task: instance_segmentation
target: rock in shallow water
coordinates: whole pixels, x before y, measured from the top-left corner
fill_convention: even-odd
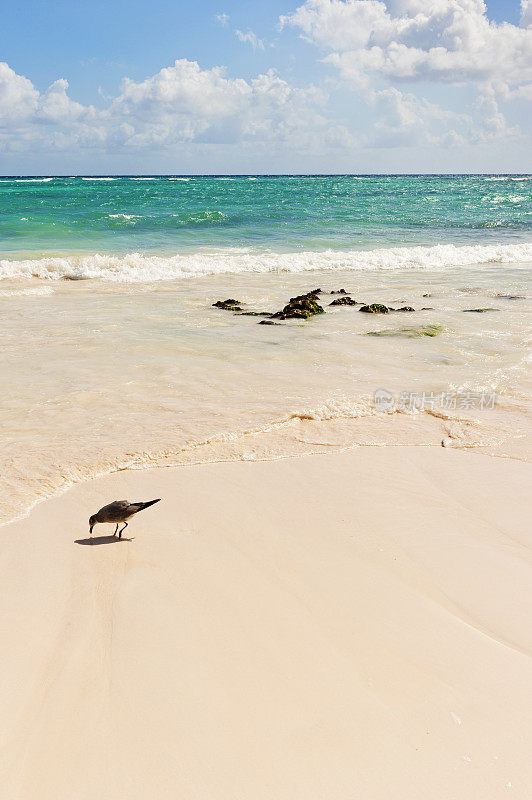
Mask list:
[[[378,314],[387,314],[391,309],[382,304],[375,303],[373,304],[365,305],[360,308],[359,311],[367,313]]]
[[[475,308],[471,309],[462,309],[463,313],[483,313],[493,311],[497,311],[500,309],[492,308]]]
[[[360,304],[354,300],[350,297],[347,296],[345,297],[338,298],[332,301],[329,305],[332,306],[338,306],[345,305],[354,306]]]
[[[272,316],[272,312],[258,311],[238,311],[235,315],[242,316],[259,316],[270,317]]]
[[[218,301],[213,303],[213,307],[215,307],[226,310],[237,311],[242,311],[240,304],[240,301],[231,298],[224,301]]]
[[[442,330],[441,326],[437,325],[424,325],[426,326],[411,327],[399,329],[393,329],[376,331],[372,331],[365,334],[369,336],[386,337],[404,337],[408,338],[431,337],[437,336]]]
[[[289,302],[282,310],[271,315],[271,318],[284,319],[307,319],[318,314],[325,313],[323,307],[316,301],[316,291],[310,293],[291,298]]]

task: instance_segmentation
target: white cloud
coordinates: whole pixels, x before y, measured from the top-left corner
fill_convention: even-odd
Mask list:
[[[319,110],[326,100],[324,93],[312,86],[302,89],[293,87],[271,70],[249,81],[227,77],[223,68],[203,69],[195,62],[182,59],[141,82],[125,78],[117,97],[109,101],[103,111],[77,103],[68,96],[68,82],[63,79],[57,80],[41,94],[28,79],[18,75],[5,64],[0,64],[0,150],[17,151],[32,143],[41,148],[58,149],[79,146],[114,150],[118,148],[140,149],[150,147],[162,148],[182,143],[284,142],[292,137],[302,144],[326,123]]]
[[[383,106],[374,99],[379,96],[389,108],[379,123],[384,128],[389,109],[395,105],[395,119],[404,135],[412,120],[412,141],[419,140],[419,130],[425,130],[427,141],[434,141],[429,133],[431,122],[439,117],[446,126],[458,121],[464,128],[464,119],[454,119],[442,109],[398,88],[406,84],[425,84],[472,85],[480,94],[473,110],[477,121],[468,123],[468,135],[473,141],[486,136],[502,138],[518,134],[518,130],[507,125],[495,101],[527,96],[532,79],[532,28],[525,27],[532,19],[532,0],[522,0],[521,27],[506,23],[496,24],[488,19],[484,0],[338,0],[308,0],[292,13],[281,18],[281,27],[292,26],[299,30],[301,35],[324,51],[323,61],[335,67],[343,83],[375,106]],[[392,124],[389,131],[397,133],[397,124]],[[435,141],[443,141],[444,131]],[[447,133],[459,134],[449,127]]]
[[[15,73],[6,63],[0,63],[0,123],[4,125],[8,122],[26,118],[36,111],[39,99],[39,93],[28,79]]]
[[[332,60],[346,78],[362,82],[373,72],[392,80],[411,81],[417,80],[452,83],[493,81],[514,87],[532,78],[532,30],[506,23],[498,24],[488,21],[484,0],[389,0],[308,0],[293,13],[282,18],[282,24],[298,27],[306,37],[324,49],[335,53]],[[530,2],[523,2],[523,19],[528,20],[530,16]]]
[[[520,23],[521,27],[527,28],[532,27],[532,4],[531,0],[521,0],[521,16]]]
[[[229,20],[229,16],[227,13],[223,12],[222,13],[216,14],[214,18],[221,25],[225,27],[228,24]]]
[[[235,30],[235,34],[240,41],[244,43],[249,43],[253,48],[255,50],[259,49],[264,50],[264,44],[262,40],[257,37],[253,31],[249,31],[245,33],[238,29]]]

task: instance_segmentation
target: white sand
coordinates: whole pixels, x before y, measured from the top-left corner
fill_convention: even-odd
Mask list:
[[[30,517],[0,529],[0,583],[2,590],[0,693],[0,797],[5,800],[356,800],[480,800],[532,797],[532,536],[529,523],[530,466],[520,462],[437,448],[359,448],[345,453],[261,463],[230,463],[123,473],[88,482],[36,507]],[[87,517],[105,503],[123,497],[131,500],[164,499],[129,523],[130,541],[110,542],[111,526],[97,526],[93,547],[74,542],[88,536]]]

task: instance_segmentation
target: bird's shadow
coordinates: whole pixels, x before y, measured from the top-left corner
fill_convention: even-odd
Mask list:
[[[135,537],[125,537],[119,538],[112,535],[107,536],[93,537],[75,540],[74,544],[75,543],[81,545],[101,545],[133,541]]]

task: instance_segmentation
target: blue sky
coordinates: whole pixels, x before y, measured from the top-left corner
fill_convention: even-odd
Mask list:
[[[0,40],[0,173],[211,172],[531,171],[530,103],[532,99],[532,8],[527,0],[490,0],[485,8],[481,0],[309,0],[298,3],[271,1],[267,3],[138,1],[21,2],[4,7]]]

